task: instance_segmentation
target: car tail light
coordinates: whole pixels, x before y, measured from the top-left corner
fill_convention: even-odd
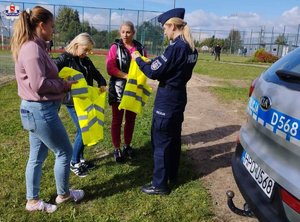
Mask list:
[[[257,78],[253,80],[249,89],[249,98],[251,96],[254,90],[257,79]]]
[[[294,210],[298,213],[300,214],[300,200],[295,197],[284,189],[282,187],[280,191],[283,202],[285,203]]]
[[[240,134],[238,134],[236,138],[236,143],[239,144],[240,144]]]

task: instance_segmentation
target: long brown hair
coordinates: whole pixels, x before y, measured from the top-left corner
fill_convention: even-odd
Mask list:
[[[36,28],[40,22],[46,23],[50,20],[53,19],[53,14],[48,10],[40,6],[36,6],[31,10],[27,9],[27,10],[21,12],[17,21],[15,22],[14,27],[13,35],[11,41],[11,49],[14,61],[15,60],[16,61],[18,57],[19,52],[22,45],[26,42],[33,39],[35,34]]]

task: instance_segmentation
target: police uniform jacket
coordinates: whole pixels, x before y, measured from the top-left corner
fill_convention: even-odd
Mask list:
[[[123,72],[128,73],[130,65],[131,59],[131,55],[124,45],[123,41],[120,39],[116,39],[114,44],[117,46],[116,60],[117,68]],[[126,79],[119,78],[115,76],[111,76],[109,84],[109,94],[108,101],[110,105],[116,102],[120,102],[123,94],[126,82]],[[139,42],[133,39],[133,43],[141,54],[141,55],[145,55],[145,53],[143,45]]]
[[[153,113],[154,116],[158,116],[164,118],[172,118],[177,114],[183,113],[186,105],[187,100],[186,89],[186,84],[191,77],[193,69],[197,61],[198,54],[197,50],[192,51],[188,44],[184,40],[182,36],[179,36],[175,39],[174,39],[166,49],[163,54],[153,59],[149,65],[140,58],[137,58],[136,61],[140,68],[144,73],[148,77],[159,81],[159,86],[157,92]]]
[[[82,73],[84,76],[89,86],[93,86],[93,83],[94,79],[97,83],[99,88],[101,86],[107,86],[106,81],[99,71],[97,70],[92,62],[87,56],[83,58],[79,58],[78,56],[74,56],[71,54],[66,52],[62,54],[59,57],[54,59],[54,61],[58,67],[59,71],[64,67],[69,67],[74,69]],[[69,105],[73,105],[73,100],[70,93],[69,91],[63,101],[64,104]]]

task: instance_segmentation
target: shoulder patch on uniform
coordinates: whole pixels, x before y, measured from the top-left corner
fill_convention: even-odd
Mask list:
[[[161,55],[161,58],[166,62],[167,62],[167,58],[163,55]]]
[[[151,67],[152,70],[156,70],[163,64],[158,60],[156,60],[152,62]]]

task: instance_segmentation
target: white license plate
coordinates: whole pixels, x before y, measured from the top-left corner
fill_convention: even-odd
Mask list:
[[[242,155],[242,161],[247,170],[256,182],[266,195],[270,198],[272,194],[275,182],[268,174],[261,169],[257,163],[256,164],[245,150]]]

